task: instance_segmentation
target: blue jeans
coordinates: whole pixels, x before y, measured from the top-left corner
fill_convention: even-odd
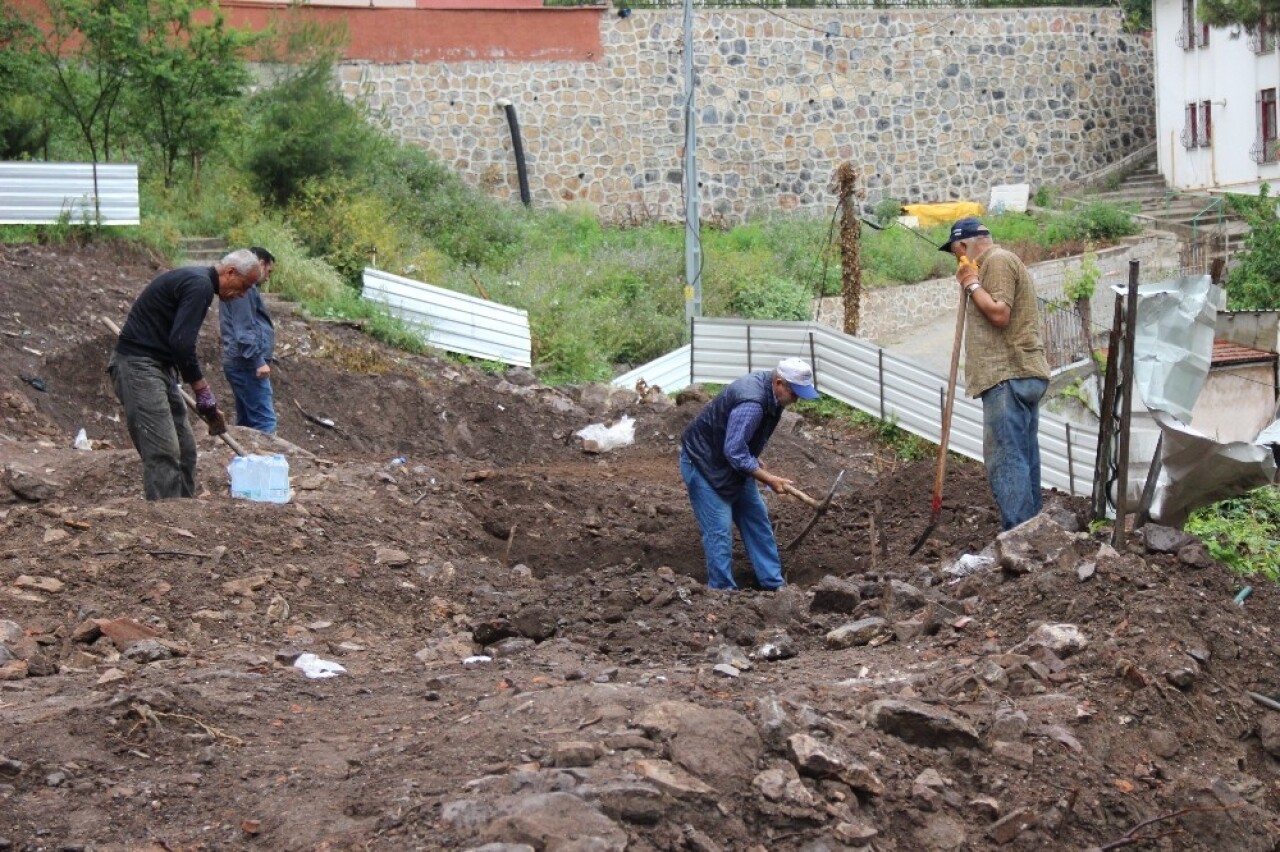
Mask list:
[[[989,483],[999,509],[1002,531],[1010,529],[1037,515],[1042,507],[1040,450],[1038,440],[1039,404],[1048,387],[1048,381],[1039,377],[1005,380],[982,393],[984,424],[984,459]]]
[[[277,417],[273,405],[273,391],[270,379],[257,377],[255,368],[249,367],[223,365],[224,374],[233,391],[236,414],[236,424],[252,428],[269,435],[274,435],[277,427]]]
[[[698,471],[683,450],[680,456],[681,474],[687,488],[692,508],[701,530],[707,568],[708,584],[713,589],[737,590],[732,571],[733,525],[737,525],[743,544],[761,587],[767,590],[776,589],[784,585],[779,554],[772,526],[756,480],[748,477],[732,501],[724,499]]]

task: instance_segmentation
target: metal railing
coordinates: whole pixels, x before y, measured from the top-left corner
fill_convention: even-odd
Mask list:
[[[1248,35],[1248,47],[1255,55],[1262,55],[1274,52],[1277,44],[1277,34],[1272,28],[1260,26]]]
[[[1280,139],[1272,138],[1258,138],[1250,149],[1250,156],[1253,162],[1260,164],[1274,163],[1280,160]]]

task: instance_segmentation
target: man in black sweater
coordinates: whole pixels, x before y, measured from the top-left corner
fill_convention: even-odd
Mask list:
[[[165,272],[153,279],[137,298],[122,329],[108,367],[116,394],[124,408],[130,436],[143,461],[145,497],[149,500],[195,496],[196,445],[177,378],[190,383],[199,416],[208,424],[211,434],[221,434],[226,428],[224,417],[201,371],[196,351],[198,333],[215,295],[223,301],[239,298],[260,279],[262,269],[256,256],[246,249],[229,253],[214,267],[184,267]]]

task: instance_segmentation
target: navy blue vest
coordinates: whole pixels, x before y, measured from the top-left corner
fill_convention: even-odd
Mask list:
[[[744,402],[754,402],[763,406],[763,417],[754,434],[748,437],[747,445],[752,454],[758,457],[763,452],[783,413],[783,407],[776,401],[772,387],[772,369],[750,373],[734,381],[712,400],[688,426],[682,436],[682,448],[688,455],[694,466],[717,492],[727,500],[734,499],[747,476],[730,466],[723,450],[729,416],[733,408]]]

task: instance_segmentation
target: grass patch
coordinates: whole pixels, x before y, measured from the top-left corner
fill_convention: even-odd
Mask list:
[[[1280,582],[1280,487],[1264,486],[1243,496],[1222,501],[1194,511],[1184,528],[1201,538],[1214,557],[1242,575],[1260,575],[1272,582]]]
[[[822,396],[815,400],[800,400],[792,406],[793,410],[802,415],[813,419],[835,421],[848,427],[867,430],[900,459],[907,462],[920,460],[936,456],[937,445],[907,431],[898,425],[895,418],[882,419],[844,404],[830,397]]]

